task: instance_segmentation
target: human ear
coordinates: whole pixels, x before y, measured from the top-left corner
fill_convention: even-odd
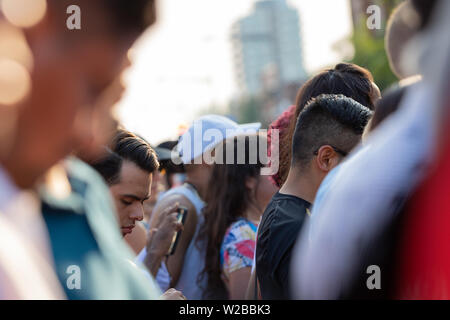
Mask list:
[[[325,146],[320,147],[317,153],[316,159],[316,163],[320,170],[327,172],[331,171],[338,163],[339,161],[339,156],[336,152],[332,147],[328,145],[323,145]]]

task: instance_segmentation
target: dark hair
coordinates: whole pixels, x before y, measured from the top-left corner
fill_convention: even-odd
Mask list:
[[[122,165],[123,159],[108,148],[105,148],[105,152],[102,157],[91,162],[90,165],[101,175],[108,185],[113,185],[119,182],[119,178],[120,170]]]
[[[142,33],[145,29],[156,21],[156,15],[155,0],[92,0],[50,0],[48,5],[55,5],[64,10],[63,14],[68,5],[79,5],[81,9],[86,4],[92,4],[96,5],[105,12],[111,22],[115,32],[122,33],[126,33],[130,32],[137,33]]]
[[[369,126],[369,130],[372,131],[378,127],[382,122],[398,109],[401,103],[403,98],[410,87],[416,84],[421,81],[421,78],[413,77],[404,80],[399,83],[392,86],[383,92],[383,96],[377,103],[377,107],[370,122]]]
[[[322,94],[342,94],[353,99],[363,105],[372,110],[374,109],[374,95],[372,83],[373,77],[370,71],[357,65],[349,63],[340,63],[333,68],[321,72],[307,81],[299,90],[297,96],[295,114],[291,117],[290,126],[286,133],[280,136],[280,148],[279,153],[280,157],[279,166],[279,175],[283,184],[288,176],[291,161],[291,152],[292,140],[298,116],[309,100]]]
[[[309,102],[302,111],[299,116],[294,134],[292,146],[292,166],[306,166],[319,148],[324,145],[329,145],[346,153],[350,152],[353,147],[358,143],[366,125],[371,117],[372,113],[369,109],[356,101],[343,95],[320,95]]]
[[[159,166],[160,171],[164,171],[165,175],[164,176],[165,181],[169,189],[173,187],[172,175],[178,173],[185,173],[184,167],[182,163],[178,164],[173,162],[171,156],[169,159],[165,158],[159,158],[159,153],[162,150],[172,151],[176,146],[179,142],[176,140],[168,140],[170,141],[165,141],[161,143],[155,148],[155,152],[157,153],[159,161],[160,167]]]
[[[169,149],[167,150],[172,150],[177,146],[178,142],[177,140],[166,140],[168,141],[161,142],[161,143],[157,145],[157,147],[162,148]]]
[[[119,129],[113,139],[112,151],[118,155],[124,160],[128,160],[136,164],[141,169],[151,173],[158,169],[159,165],[155,151],[151,147],[148,142],[139,137],[132,133],[123,129]]]
[[[245,160],[243,164],[237,164],[239,144],[237,136],[222,143],[223,159],[226,159],[226,145],[233,144],[234,152],[234,164],[221,164],[215,163],[211,174],[206,201],[207,204],[203,211],[205,221],[201,228],[198,240],[206,242],[205,266],[198,279],[199,283],[203,277],[207,276],[207,287],[204,292],[204,299],[228,299],[228,294],[224,284],[221,278],[220,251],[221,247],[227,228],[240,217],[243,217],[247,209],[252,203],[252,195],[250,191],[246,186],[246,180],[251,177],[259,177],[263,160],[258,156],[254,164],[252,164],[250,150],[250,136],[240,137],[244,139],[245,153]],[[258,147],[260,142],[261,136],[253,136],[256,140]]]
[[[296,103],[297,108],[295,114],[297,118],[304,106],[313,98],[321,94],[341,94],[353,99],[371,110],[375,109],[373,98],[373,85],[372,87],[373,78],[372,74],[366,69],[354,64],[348,63],[341,63],[336,65],[333,69],[329,69],[322,72],[307,81],[298,91]]]
[[[116,26],[119,30],[121,29],[137,31],[139,33],[143,31],[150,25],[154,23],[156,19],[155,6],[155,0],[103,0],[102,2],[104,7],[110,10],[111,13]]]
[[[132,133],[122,129],[119,129],[113,139],[111,146],[105,148],[105,154],[100,158],[90,162],[90,165],[99,172],[108,184],[109,186],[119,182],[120,176],[120,171],[124,160],[130,161],[137,165],[141,169],[150,173],[151,173],[158,169],[159,164],[156,157],[156,154],[147,142]]]

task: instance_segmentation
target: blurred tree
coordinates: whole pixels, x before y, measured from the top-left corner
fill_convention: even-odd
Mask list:
[[[266,126],[264,119],[262,110],[261,109],[262,103],[261,99],[256,96],[246,96],[248,97],[243,97],[230,103],[230,112],[237,122],[241,123],[258,122],[263,123],[263,126]]]
[[[372,73],[376,83],[382,91],[398,80],[391,70],[385,50],[384,41],[384,36],[375,36],[364,26],[364,27],[356,29],[352,37],[352,41],[354,45],[355,51],[354,57],[349,61],[366,68]]]
[[[377,1],[369,1],[363,6],[359,5],[364,11],[357,12],[353,11],[354,31],[351,40],[354,46],[354,56],[349,62],[357,64],[366,68],[372,72],[376,83],[379,86],[380,90],[384,90],[398,80],[391,70],[389,64],[387,56],[385,51],[384,40],[387,19],[392,11],[403,0],[381,0]],[[366,23],[368,16],[365,10],[372,4],[380,6],[382,15],[381,29],[377,30],[369,30]]]
[[[258,96],[244,96],[230,101],[227,105],[222,106],[213,104],[198,111],[198,116],[209,114],[214,114],[226,116],[235,121],[241,123],[261,122],[263,127],[267,127],[267,124],[264,118],[264,112],[262,109],[263,104],[262,99]]]

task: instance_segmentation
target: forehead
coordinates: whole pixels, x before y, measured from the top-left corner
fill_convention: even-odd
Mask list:
[[[120,173],[120,178],[119,182],[114,186],[117,191],[121,194],[125,194],[134,195],[141,199],[145,199],[149,194],[149,190],[151,182],[151,173],[143,170],[131,161],[125,160],[122,165]]]

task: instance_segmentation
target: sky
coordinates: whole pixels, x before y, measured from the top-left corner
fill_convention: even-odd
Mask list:
[[[117,109],[118,118],[126,128],[143,136],[153,145],[167,139],[176,139],[177,129],[180,124],[188,124],[210,105],[224,106],[237,92],[232,63],[232,51],[230,39],[230,31],[232,23],[251,12],[254,0],[159,0],[158,5],[158,22],[138,40],[131,52],[132,66],[125,74],[127,90]],[[307,72],[312,73],[339,62],[343,58],[340,53],[333,49],[336,43],[350,36],[352,30],[350,4],[350,0],[288,0],[288,4],[299,10],[304,65]]]

